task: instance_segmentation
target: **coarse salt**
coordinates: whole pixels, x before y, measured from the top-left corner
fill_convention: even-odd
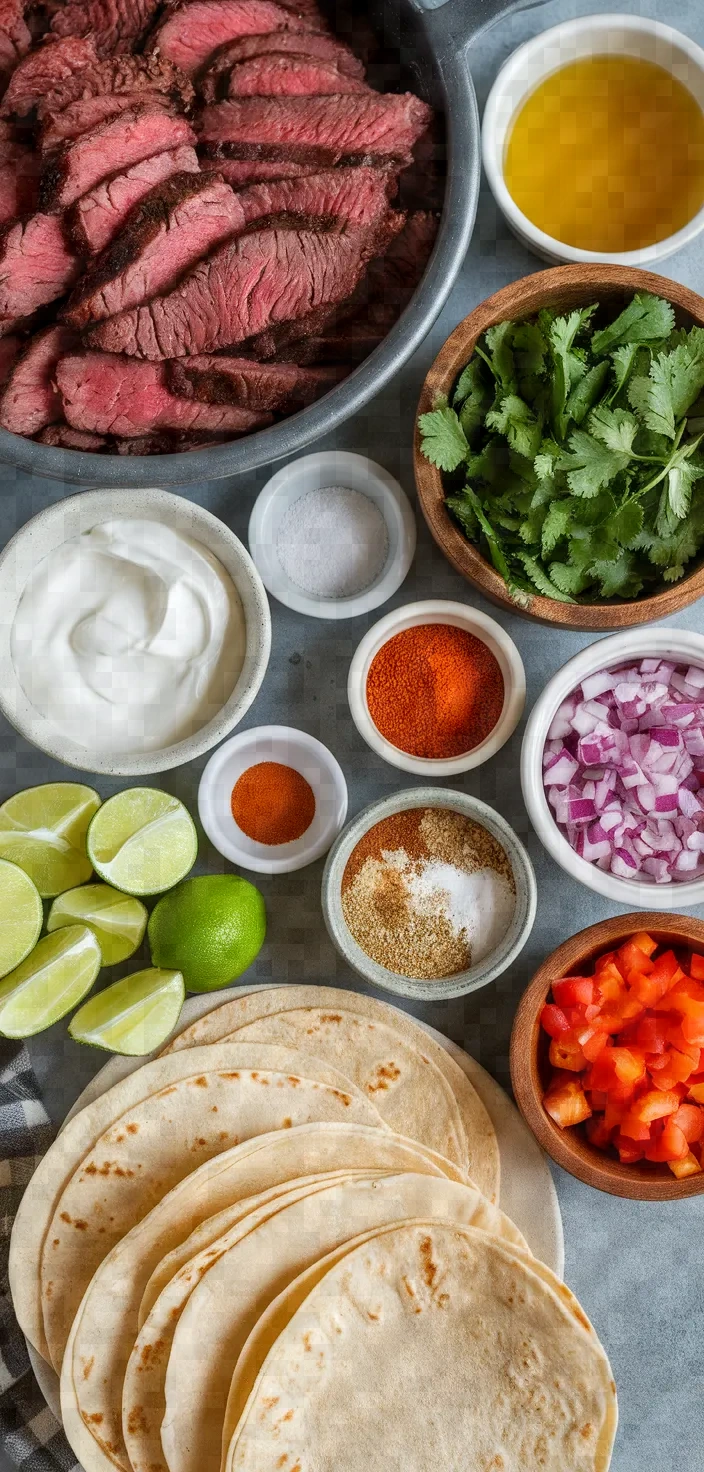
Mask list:
[[[445,912],[456,934],[463,934],[471,950],[472,966],[496,949],[506,934],[515,910],[516,896],[504,876],[488,866],[469,873],[439,859],[418,863],[405,877],[415,907],[422,913]]]
[[[279,524],[276,545],[277,556],[284,572],[300,590],[314,597],[333,600],[353,597],[372,585],[381,573],[387,559],[389,542],[387,525],[382,512],[368,496],[352,488],[333,486],[310,491],[291,504]]]

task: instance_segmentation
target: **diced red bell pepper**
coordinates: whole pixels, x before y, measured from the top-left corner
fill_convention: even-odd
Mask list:
[[[611,1051],[611,1061],[617,1080],[624,1084],[633,1085],[641,1081],[645,1075],[645,1056],[643,1052],[619,1046],[614,1046]]]
[[[570,1024],[562,1009],[553,1003],[546,1003],[542,1010],[540,1019],[541,1025],[551,1038],[556,1038],[570,1030]]]
[[[593,1116],[587,1122],[585,1127],[587,1136],[591,1144],[600,1149],[606,1149],[611,1142],[612,1130],[606,1126],[604,1119],[597,1116]]]
[[[671,1161],[680,1161],[686,1158],[689,1153],[688,1143],[681,1129],[668,1118],[661,1133],[657,1134],[645,1148],[645,1155],[648,1160],[660,1163],[667,1163]]]
[[[661,1000],[676,982],[684,977],[673,951],[668,951],[658,958],[647,976],[643,973],[634,973],[631,985],[631,990],[645,1007],[651,1007]]]
[[[697,1018],[693,1016],[684,1015],[681,1024],[681,1032],[684,1039],[689,1043],[699,1046],[700,1050],[704,1043],[704,1008],[701,1017]]]
[[[637,1142],[630,1139],[622,1134],[617,1133],[614,1138],[613,1142],[618,1152],[621,1163],[630,1164],[634,1164],[644,1158],[644,1153],[643,1146]]]
[[[631,937],[632,944],[642,950],[646,956],[650,957],[657,948],[658,942],[646,932],[638,932]]]
[[[704,1009],[704,986],[696,979],[684,977],[676,986],[672,987],[666,997],[668,1007],[683,1016],[699,1017]]]
[[[551,1085],[544,1097],[544,1106],[550,1115],[561,1128],[570,1127],[590,1118],[592,1111],[579,1081],[575,1079],[559,1084],[555,1088]]]
[[[612,1094],[608,1095],[606,1108],[604,1114],[604,1122],[606,1127],[611,1131],[619,1129],[622,1121],[625,1116],[629,1111],[629,1106],[632,1102],[632,1098],[621,1102],[615,1099]]]
[[[649,974],[653,969],[654,964],[646,953],[631,940],[624,943],[617,952],[617,962],[626,977],[631,973],[640,973]]]
[[[699,1104],[704,1104],[704,1081],[699,1081],[695,1083],[690,1083],[688,1094],[688,1098],[692,1099]]]
[[[653,1082],[658,1089],[670,1090],[677,1084],[686,1082],[695,1070],[693,1060],[669,1045],[665,1053],[658,1060],[659,1067],[652,1063],[650,1070]]]
[[[553,998],[556,1004],[561,1007],[586,1006],[592,1004],[595,1000],[595,984],[593,978],[569,977],[553,982],[552,987]]]
[[[704,956],[694,953],[690,959],[689,968],[691,977],[697,980],[704,981]]]
[[[606,1092],[597,1090],[588,1091],[589,1101],[594,1111],[603,1111],[606,1107],[608,1099]]]
[[[655,1120],[676,1113],[680,1103],[678,1094],[655,1090],[648,1091],[635,1101],[631,1110],[634,1119],[650,1124]]]
[[[648,1054],[660,1054],[665,1051],[666,1041],[665,1034],[667,1023],[658,1016],[646,1013],[635,1026],[632,1040]]]
[[[620,1127],[620,1133],[631,1141],[648,1142],[651,1137],[651,1131],[649,1123],[637,1117],[633,1107],[623,1117]]]
[[[689,1144],[701,1141],[704,1136],[704,1111],[694,1103],[681,1103],[673,1117],[673,1121],[681,1130]]]
[[[584,1034],[580,1034],[580,1044],[586,1060],[590,1063],[594,1062],[608,1045],[608,1035],[603,1031],[596,1029],[591,1029],[591,1035],[587,1038]]]
[[[549,1058],[551,1063],[555,1068],[572,1072],[582,1072],[586,1066],[586,1060],[584,1054],[571,1029],[570,1031],[552,1039],[549,1051]]]
[[[666,1032],[667,1044],[690,1059],[695,1068],[698,1066],[701,1049],[699,1045],[689,1040],[686,1036],[683,1025],[687,1019],[683,1019],[682,1023],[678,1022],[668,1026]]]
[[[690,1150],[687,1155],[683,1160],[675,1161],[672,1160],[668,1161],[669,1168],[677,1179],[686,1178],[697,1173],[701,1172],[702,1166]]]
[[[612,960],[608,965],[596,973],[595,979],[602,1001],[607,1002],[616,1002],[623,997],[625,990],[624,978]]]

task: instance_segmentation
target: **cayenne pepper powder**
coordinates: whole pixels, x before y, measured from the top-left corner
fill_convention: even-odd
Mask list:
[[[369,671],[366,688],[369,713],[380,734],[400,750],[411,755],[435,760],[453,758],[474,749],[490,734],[500,717],[504,701],[504,681],[498,661],[485,643],[467,631],[446,623],[412,626],[389,639],[376,654]]]
[[[277,762],[268,761],[253,765],[243,772],[235,784],[231,796],[231,809],[234,820],[247,837],[257,842],[273,846],[291,842],[301,837],[313,821],[316,805],[313,790],[305,778],[295,769]]]

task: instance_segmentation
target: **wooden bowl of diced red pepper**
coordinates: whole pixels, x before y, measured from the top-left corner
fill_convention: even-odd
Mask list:
[[[704,1192],[704,923],[689,916],[639,912],[598,923],[576,934],[548,956],[523,995],[515,1019],[511,1042],[511,1073],[516,1102],[540,1144],[556,1162],[581,1181],[612,1194],[644,1200],[674,1199]]]

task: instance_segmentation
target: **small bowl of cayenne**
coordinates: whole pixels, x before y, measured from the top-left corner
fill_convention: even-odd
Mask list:
[[[464,603],[429,599],[404,606],[383,617],[363,637],[353,657],[348,678],[348,699],[355,726],[370,748],[391,765],[425,778],[454,776],[482,765],[504,746],[520,721],[525,702],[525,670],[516,645],[495,620]]]
[[[510,1051],[511,1079],[516,1102],[539,1144],[562,1168],[582,1182],[610,1194],[637,1200],[666,1201],[704,1193],[700,1107],[704,1102],[704,1051],[698,1061],[690,1043],[680,1035],[684,1021],[690,1036],[700,1035],[703,983],[696,978],[704,971],[704,922],[691,916],[639,911],[602,921],[575,934],[547,957],[524,992],[514,1019]],[[572,1032],[559,1033],[559,1012],[568,1009],[568,1022],[576,1021],[574,1004],[583,1011],[586,1004],[592,1021],[578,1031],[591,1058],[581,1061]],[[605,1055],[597,1058],[599,1013],[606,1006],[614,1015]],[[591,1006],[587,1001],[590,979],[597,983]],[[599,1074],[589,1073],[596,1054]],[[571,1065],[556,1072],[556,1062]],[[611,1096],[613,1115],[605,1114]],[[552,1017],[543,1016],[550,1001]],[[636,954],[644,947],[646,962]],[[568,984],[575,978],[574,996]]]

